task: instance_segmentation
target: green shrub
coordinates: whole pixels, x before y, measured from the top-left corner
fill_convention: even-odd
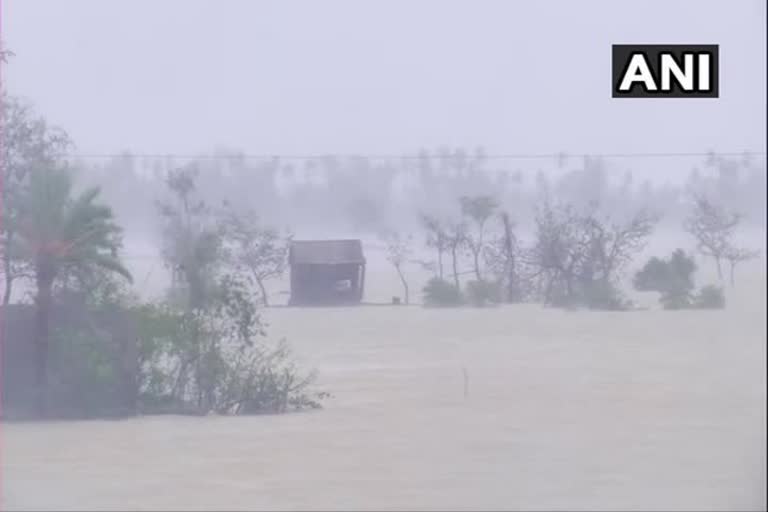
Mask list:
[[[428,306],[460,306],[463,302],[462,292],[454,285],[436,277],[429,280],[423,289],[424,299],[424,304]]]
[[[467,298],[470,304],[477,307],[483,307],[489,305],[497,304],[501,302],[501,290],[498,282],[480,280],[482,281],[471,281],[467,283],[466,292]]]
[[[639,291],[647,292],[648,291],[658,291],[666,287],[669,276],[669,267],[667,262],[657,257],[653,257],[644,265],[642,269],[635,274],[633,281],[634,288]]]
[[[220,414],[266,414],[320,408],[323,400],[331,396],[327,393],[312,390],[316,376],[314,372],[302,372],[295,363],[295,359],[284,339],[275,345],[262,339],[257,317],[248,316],[240,323],[228,324],[226,317],[218,312],[202,312],[183,314],[163,306],[144,306],[139,311],[143,320],[140,335],[139,405],[144,414],[206,414],[211,411]]]
[[[703,309],[723,309],[725,306],[725,297],[722,288],[712,285],[708,285],[703,287],[695,297],[692,304],[694,308]]]
[[[655,291],[661,294],[660,301],[664,309],[683,309],[691,307],[691,295],[694,288],[693,275],[696,269],[695,261],[681,249],[676,249],[668,259],[651,258],[640,271],[635,274],[633,282],[635,289],[639,291]]]
[[[694,288],[693,275],[696,269],[695,263],[691,257],[685,254],[683,250],[677,249],[666,261],[655,257],[650,259],[634,277],[634,287],[639,291],[657,291],[663,293],[689,292]]]
[[[67,325],[53,329],[48,364],[49,388],[48,395],[50,416],[60,418],[73,418],[106,417],[128,415],[135,413],[135,391],[132,385],[132,375],[122,366],[120,347],[111,334],[102,329],[80,325]]]

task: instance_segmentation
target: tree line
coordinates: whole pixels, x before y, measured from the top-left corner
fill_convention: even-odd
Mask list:
[[[50,389],[62,383],[49,381],[52,344],[98,335],[92,332],[62,338],[51,312],[59,303],[78,304],[85,310],[116,309],[138,318],[140,346],[136,389],[137,401],[143,410],[229,413],[272,412],[319,406],[326,393],[313,391],[314,374],[297,368],[286,343],[268,344],[259,308],[270,304],[266,282],[284,275],[291,232],[273,222],[289,205],[329,215],[355,219],[356,227],[381,236],[387,256],[402,284],[406,304],[412,300],[407,274],[416,262],[433,274],[423,291],[426,305],[447,305],[537,302],[550,306],[624,310],[631,306],[620,291],[620,278],[651,236],[661,214],[631,200],[630,175],[615,190],[610,188],[604,164],[597,159],[553,182],[539,172],[533,194],[522,193],[522,174],[488,173],[483,153],[441,150],[436,155],[422,154],[416,161],[416,182],[401,187],[401,202],[391,206],[391,194],[404,172],[390,162],[375,164],[363,158],[343,161],[330,157],[304,163],[308,173],[285,192],[276,190],[276,175],[294,172],[277,161],[262,163],[259,172],[242,172],[249,164],[233,155],[225,171],[212,162],[195,161],[140,177],[129,157],[111,163],[128,171],[116,174],[111,195],[98,187],[77,189],[74,177],[94,177],[93,167],[79,168],[66,156],[74,144],[64,131],[52,126],[20,99],[3,96],[1,265],[3,305],[9,306],[17,288],[27,290],[34,317],[36,407],[39,415],[47,415]],[[699,253],[713,261],[722,279],[726,270],[732,283],[737,265],[758,255],[756,251],[737,245],[734,236],[745,217],[710,192],[711,181],[697,172],[687,186],[692,201],[682,224],[696,242]],[[138,296],[122,257],[124,232],[110,203],[122,201],[126,212],[137,212],[147,199],[162,228],[162,259],[172,279],[164,299],[149,304]],[[722,306],[721,289],[709,286],[694,294],[692,257],[678,251],[666,259],[651,259],[633,279],[637,290],[658,291],[666,308]],[[721,170],[717,178],[720,189],[736,195],[755,175],[737,172],[747,164],[712,156],[708,165]],[[404,229],[390,229],[393,211],[402,205],[399,220],[417,219],[423,236],[407,236]],[[415,262],[413,258],[418,239],[433,253],[434,259]],[[524,223],[532,239],[524,244],[518,231]],[[470,281],[459,267],[462,260],[470,261]],[[158,200],[154,192],[160,182],[166,193]],[[272,210],[272,222],[263,213]],[[334,203],[329,212],[320,207]]]
[[[215,205],[226,199],[235,206],[256,205],[263,220],[277,226],[301,226],[310,231],[321,231],[329,226],[339,231],[353,231],[361,235],[378,233],[394,225],[415,230],[420,221],[419,212],[426,197],[434,213],[449,214],[459,196],[495,195],[505,210],[521,224],[532,225],[540,184],[545,183],[560,200],[582,206],[597,200],[603,208],[619,215],[627,215],[643,207],[652,209],[663,217],[661,222],[677,227],[687,215],[688,194],[692,189],[707,197],[717,197],[724,207],[741,211],[743,226],[762,226],[764,219],[766,176],[764,160],[746,154],[742,157],[723,157],[713,154],[701,161],[681,159],[677,182],[666,182],[665,173],[657,168],[654,160],[613,160],[596,157],[579,157],[528,162],[489,159],[481,148],[471,151],[460,148],[439,148],[422,152],[415,158],[391,159],[368,157],[312,157],[304,160],[252,159],[235,150],[222,150],[200,159],[148,157],[126,155],[100,160],[73,160],[83,181],[102,184],[103,195],[133,232],[150,231],[155,221],[152,203],[168,171],[193,163],[200,171],[198,182],[205,199]],[[687,171],[684,166],[699,165]],[[637,172],[626,169],[630,164]],[[547,169],[537,171],[535,165]]]
[[[435,255],[428,261],[410,259],[414,252],[414,237],[387,230],[382,237],[388,260],[394,267],[403,285],[405,303],[409,302],[411,293],[406,276],[406,264],[417,264],[428,269],[434,275],[423,290],[425,304],[446,306],[470,303],[476,305],[527,302],[535,302],[551,306],[614,310],[631,309],[632,305],[621,292],[621,281],[628,267],[642,252],[660,219],[659,213],[643,208],[619,217],[612,215],[595,200],[583,205],[558,198],[545,181],[539,187],[539,199],[534,209],[531,242],[526,244],[522,242],[510,213],[492,195],[460,196],[452,217],[421,213],[424,243]],[[724,266],[727,262],[730,283],[734,286],[737,265],[759,256],[759,251],[740,246],[735,236],[743,216],[696,189],[690,189],[690,207],[680,227],[695,244],[698,255],[713,261],[720,282],[724,280]],[[633,281],[636,291],[660,291],[662,304],[672,309],[687,307],[724,307],[723,287],[710,285],[694,296],[693,276],[696,266],[693,256],[678,248],[667,262],[654,257],[635,276]],[[459,272],[460,261],[470,261],[472,279],[465,283],[460,282],[467,272]]]

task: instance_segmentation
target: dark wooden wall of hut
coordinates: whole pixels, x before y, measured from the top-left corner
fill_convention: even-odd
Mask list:
[[[364,265],[360,264],[292,264],[291,269],[291,303],[296,305],[309,304],[325,305],[354,303],[359,302],[362,298],[364,282]],[[334,287],[340,281],[349,281],[350,285],[348,289],[341,291]]]

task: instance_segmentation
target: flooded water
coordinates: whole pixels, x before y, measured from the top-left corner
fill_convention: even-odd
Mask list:
[[[764,510],[766,497],[766,371],[765,284],[762,280],[732,298],[729,309],[721,312],[667,312],[654,310],[625,313],[564,312],[525,305],[492,309],[432,310],[415,307],[376,307],[268,310],[271,335],[288,337],[303,364],[319,369],[319,386],[335,394],[322,411],[269,417],[149,417],[126,420],[2,425],[2,509],[345,509],[631,509]]]

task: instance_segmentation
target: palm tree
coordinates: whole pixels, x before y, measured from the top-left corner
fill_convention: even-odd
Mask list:
[[[100,190],[94,187],[73,198],[71,174],[65,169],[55,168],[34,170],[29,177],[29,185],[21,203],[19,229],[23,252],[33,271],[36,285],[35,308],[35,359],[37,392],[39,413],[44,416],[47,412],[48,364],[51,308],[55,281],[70,271],[85,272],[102,269],[122,275],[130,281],[132,277],[117,258],[117,251],[120,245],[120,229],[114,222],[113,214],[110,207],[96,203]]]

